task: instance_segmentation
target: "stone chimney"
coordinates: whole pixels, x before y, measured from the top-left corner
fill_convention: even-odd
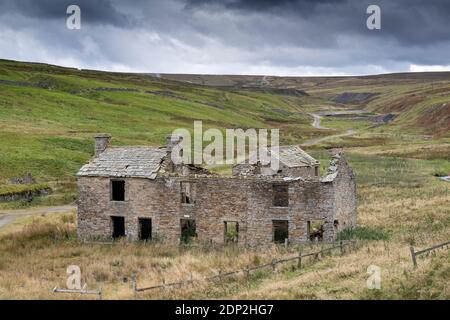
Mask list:
[[[95,144],[95,157],[96,157],[108,148],[110,144],[111,136],[108,134],[96,134],[98,135],[94,136]]]
[[[166,136],[166,144],[167,152],[172,152],[173,148],[183,140],[183,136],[174,134],[170,134]]]

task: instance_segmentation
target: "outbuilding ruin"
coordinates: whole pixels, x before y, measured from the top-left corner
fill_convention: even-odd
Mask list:
[[[276,172],[260,165],[241,164],[234,167],[232,176],[221,176],[191,165],[174,165],[170,158],[174,140],[168,137],[166,147],[110,147],[110,135],[103,134],[95,136],[95,157],[78,171],[78,237],[82,239],[100,239],[126,237],[133,240],[157,240],[175,244],[193,239],[220,244],[231,242],[243,246],[254,247],[287,242],[293,244],[315,241],[333,242],[341,230],[356,226],[357,206],[355,175],[341,152],[332,155],[330,165],[325,175],[320,177],[320,163],[297,146],[281,146],[278,154],[280,169]]]

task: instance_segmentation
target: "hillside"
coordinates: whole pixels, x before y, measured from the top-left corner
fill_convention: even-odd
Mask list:
[[[99,132],[107,132],[113,135],[115,144],[156,145],[164,143],[166,135],[176,128],[193,128],[193,120],[202,120],[205,127],[234,128],[284,127],[284,138],[292,141],[302,139],[302,131],[295,130],[301,126],[309,129],[309,118],[302,106],[308,98],[293,96],[282,96],[257,92],[231,91],[192,85],[159,79],[143,75],[105,73],[92,71],[82,71],[45,65],[0,61],[0,141],[0,154],[1,160],[0,179],[8,179],[30,172],[39,179],[48,180],[72,177],[80,166],[87,161],[92,153],[92,134]]]
[[[6,183],[11,179],[31,173],[38,183],[50,183],[53,189],[60,189],[65,196],[57,201],[67,203],[75,196],[74,175],[93,153],[92,135],[99,132],[112,133],[114,145],[162,145],[166,135],[174,129],[182,127],[192,129],[194,120],[202,120],[205,127],[232,128],[281,128],[281,143],[302,143],[311,139],[345,132],[350,129],[359,129],[358,133],[314,145],[310,148],[357,146],[385,145],[391,149],[401,149],[400,154],[405,153],[404,140],[413,141],[417,148],[408,151],[408,156],[416,156],[424,143],[434,150],[431,157],[445,158],[448,153],[450,85],[450,73],[429,73],[386,75],[363,77],[277,77],[129,74],[73,69],[41,64],[0,60],[0,163],[0,183]],[[358,109],[367,112],[359,117],[326,118],[322,121],[330,130],[313,129],[311,113],[329,110],[341,110]],[[392,114],[389,122],[376,122],[373,117],[383,117]]]
[[[0,60],[0,195],[52,187],[52,195],[0,203],[0,298],[36,299],[79,298],[79,296],[56,296],[50,289],[65,286],[67,265],[78,264],[90,289],[103,288],[105,299],[163,298],[168,299],[220,298],[283,299],[449,299],[450,279],[448,250],[420,258],[417,270],[412,267],[409,246],[425,248],[448,240],[450,235],[450,183],[436,178],[450,173],[450,73],[397,74],[362,77],[281,77],[130,74],[82,70],[38,64]],[[99,132],[112,133],[114,145],[161,145],[172,129],[184,127],[192,130],[193,120],[203,120],[205,127],[232,128],[280,128],[282,143],[298,143],[321,163],[321,173],[329,164],[328,148],[341,147],[356,175],[358,198],[358,228],[338,235],[343,240],[354,238],[358,240],[358,248],[343,255],[338,253],[315,260],[304,260],[302,270],[292,263],[282,267],[254,272],[248,277],[231,277],[219,282],[202,282],[181,290],[175,287],[134,296],[130,282],[136,274],[141,286],[184,279],[209,277],[223,271],[268,263],[275,257],[284,257],[315,249],[309,244],[294,248],[274,247],[266,251],[255,251],[233,246],[223,248],[170,246],[160,242],[138,243],[119,241],[111,245],[80,243],[76,236],[76,213],[73,206],[56,206],[73,203],[77,196],[75,173],[93,154],[92,136]],[[369,265],[379,266],[383,272],[381,290],[369,290],[366,286]],[[29,185],[10,184],[10,180],[25,180],[30,172],[36,183]],[[212,168],[221,174],[229,173],[229,167]]]
[[[448,136],[450,131],[450,72],[418,72],[416,73],[403,73],[366,76],[336,77],[292,77],[217,75],[185,75],[163,74],[157,75],[161,78],[211,86],[229,87],[240,89],[250,89],[256,86],[264,88],[281,88],[293,90],[303,90],[312,96],[326,100],[332,100],[336,102],[335,98],[343,94],[374,94],[373,99],[367,99],[351,101],[343,104],[347,106],[354,106],[376,112],[383,113],[392,113],[400,116],[391,124],[403,130],[418,130],[428,134]]]

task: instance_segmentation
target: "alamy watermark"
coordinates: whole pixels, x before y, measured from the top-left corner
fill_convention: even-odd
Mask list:
[[[193,138],[190,131],[184,128],[177,129],[172,132],[169,142],[172,162],[175,164],[220,165],[225,164],[230,165],[235,164],[246,163],[255,165],[260,164],[264,166],[270,166],[273,171],[278,171],[279,167],[279,160],[278,156],[279,148],[279,129],[248,129],[244,131],[243,129],[225,129],[225,137],[221,130],[213,128],[203,131],[203,125],[202,121],[194,121]],[[204,143],[209,143],[205,146],[204,147]]]
[[[66,272],[68,276],[67,279],[66,283],[67,289],[76,290],[80,290],[82,289],[81,282],[81,270],[79,266],[75,265],[71,265],[67,267]]]
[[[369,30],[380,30],[381,28],[381,8],[377,5],[371,5],[367,7],[366,13],[370,15],[367,19],[366,21],[366,25]]]
[[[79,6],[77,5],[69,5],[66,10],[66,14],[71,15],[67,17],[66,22],[66,27],[70,30],[80,30],[81,28],[81,10]]]
[[[381,268],[378,266],[374,265],[370,265],[367,269],[367,273],[371,276],[366,280],[366,284],[367,288],[372,290],[375,289],[381,289]]]

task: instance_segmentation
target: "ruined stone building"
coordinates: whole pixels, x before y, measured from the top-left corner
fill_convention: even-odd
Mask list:
[[[94,239],[125,237],[138,240],[156,239],[175,244],[183,240],[195,238],[199,241],[219,243],[235,242],[239,245],[254,247],[279,242],[299,243],[314,240],[333,241],[341,230],[356,226],[356,186],[354,174],[341,153],[333,155],[327,173],[320,178],[319,162],[296,146],[280,147],[278,154],[281,169],[275,172],[263,166],[243,164],[234,167],[232,176],[220,176],[190,165],[173,165],[170,155],[173,145],[169,137],[166,148],[144,147],[111,147],[109,135],[95,136],[95,156],[90,162],[82,167],[78,173],[78,237]]]

